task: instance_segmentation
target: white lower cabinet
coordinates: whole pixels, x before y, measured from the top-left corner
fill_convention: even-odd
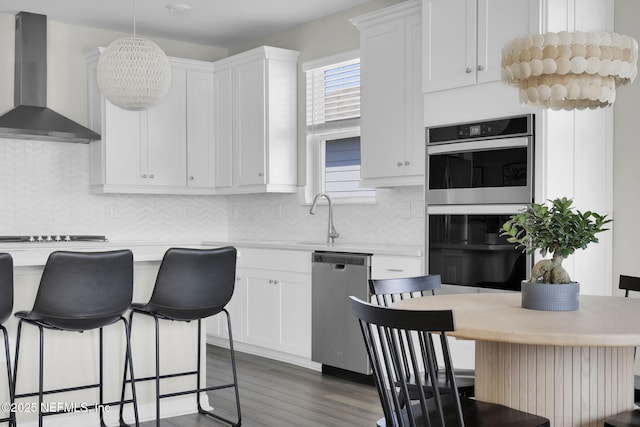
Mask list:
[[[416,256],[377,255],[373,255],[371,265],[371,275],[372,279],[384,279],[408,277],[416,277],[424,274],[423,258]]]
[[[246,313],[244,327],[244,339],[246,343],[259,346],[286,353],[311,358],[311,287],[310,276],[306,274],[280,271],[252,269],[246,269],[244,273],[244,300]]]
[[[311,255],[310,251],[245,248],[238,248],[238,260],[234,295],[227,309],[231,314],[233,338],[237,348],[244,351],[284,360],[310,363],[311,353]],[[207,319],[207,338],[210,343],[226,345],[227,327],[224,318],[219,315]]]

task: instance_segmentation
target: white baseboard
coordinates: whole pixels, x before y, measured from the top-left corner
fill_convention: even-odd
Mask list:
[[[292,364],[317,371],[321,371],[321,364],[304,357],[281,352],[241,342],[234,341],[234,349],[237,351],[246,353],[279,361]],[[225,348],[229,348],[229,343],[227,339],[209,335],[207,337],[207,343]]]

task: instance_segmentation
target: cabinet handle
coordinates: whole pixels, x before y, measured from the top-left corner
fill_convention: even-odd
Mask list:
[[[471,73],[473,71],[472,68],[468,67],[469,68],[465,68],[467,69],[465,70],[467,74]]]
[[[406,161],[405,159],[404,165],[410,165],[410,161]]]
[[[148,175],[144,174],[143,173],[142,178],[146,179],[148,177],[146,176]]]
[[[405,270],[401,269],[393,268],[388,268],[387,271],[392,272],[402,272]]]
[[[263,177],[264,175],[264,173],[263,172],[259,172],[258,175],[259,177]]]
[[[152,174],[148,176],[152,179],[153,179],[156,177]]]
[[[484,69],[483,65],[478,65],[477,68],[478,71],[483,71]]]
[[[403,162],[399,161],[397,163],[398,168],[399,167],[403,166]]]
[[[195,179],[193,178],[195,177],[191,176],[190,175],[189,180],[193,181]]]

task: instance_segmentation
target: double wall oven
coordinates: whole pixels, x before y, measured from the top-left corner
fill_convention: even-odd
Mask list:
[[[444,284],[508,290],[520,290],[520,284],[530,268],[532,259],[500,236],[499,228],[509,217],[534,200],[534,116],[530,114],[483,121],[426,128],[426,236],[428,273],[441,275]]]

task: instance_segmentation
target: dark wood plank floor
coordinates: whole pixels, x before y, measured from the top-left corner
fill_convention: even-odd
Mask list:
[[[354,426],[373,427],[382,415],[380,404],[375,387],[345,380],[307,369],[255,356],[237,352],[236,355],[239,380],[242,418],[242,425],[248,427],[311,427]],[[207,376],[210,385],[217,381],[231,381],[228,350],[208,345]],[[227,425],[209,417],[194,414],[162,420],[162,427],[193,427]],[[231,389],[209,393],[210,403],[221,415],[233,417],[235,408]],[[146,427],[155,426],[155,421],[140,424]]]

